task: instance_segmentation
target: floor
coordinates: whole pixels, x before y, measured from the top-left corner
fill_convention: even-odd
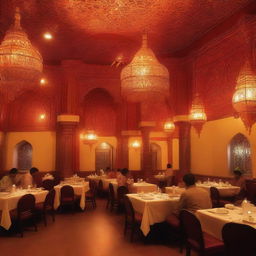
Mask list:
[[[162,244],[158,241],[144,243],[139,236],[135,237],[135,242],[130,244],[128,237],[124,239],[123,232],[123,216],[108,212],[105,208],[105,200],[101,199],[97,201],[97,210],[87,210],[84,212],[57,214],[55,224],[49,218],[49,223],[46,228],[41,222],[38,226],[38,232],[30,231],[25,231],[23,239],[18,236],[4,237],[0,237],[0,254],[8,256],[55,256],[59,255],[64,256],[126,256],[176,256],[185,255],[179,253],[178,246],[173,243],[169,244]]]

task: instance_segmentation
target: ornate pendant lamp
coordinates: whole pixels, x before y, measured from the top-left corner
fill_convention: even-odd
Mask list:
[[[173,133],[175,129],[175,125],[173,121],[171,120],[167,120],[164,125],[164,131],[168,134],[172,134]]]
[[[15,21],[11,28],[7,31],[5,36],[0,46],[0,78],[1,86],[8,91],[12,91],[12,92],[23,89],[28,89],[37,86],[43,66],[43,62],[42,57],[37,49],[35,49],[29,40],[27,35],[22,28],[20,24],[20,13],[19,8],[16,8],[15,15]]]
[[[246,128],[249,132],[250,134],[252,125],[256,122],[256,74],[252,69],[250,63],[247,61],[241,70],[237,80],[237,84],[233,95],[233,99],[232,100],[234,109],[235,109],[242,120]]]
[[[207,120],[207,117],[205,111],[204,106],[202,102],[198,93],[195,93],[194,97],[192,101],[192,105],[191,107],[189,119],[191,124],[195,129],[199,137],[202,130],[202,128],[204,124]]]
[[[121,92],[123,97],[127,100],[133,102],[140,102],[156,98],[159,99],[166,97],[169,93],[169,73],[166,67],[159,63],[153,52],[147,45],[147,36],[143,35],[142,45],[138,52],[135,55],[130,63],[122,69],[121,76]]]

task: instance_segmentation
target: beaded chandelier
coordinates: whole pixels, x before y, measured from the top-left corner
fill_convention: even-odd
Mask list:
[[[1,86],[4,90],[9,91],[13,93],[22,89],[28,89],[32,87],[37,86],[43,66],[42,62],[43,62],[42,58],[38,50],[34,48],[20,24],[20,20],[21,18],[19,8],[16,8],[15,15],[15,21],[11,28],[7,31],[5,36],[0,46],[0,78]]]
[[[201,131],[204,124],[207,120],[207,117],[205,111],[204,106],[200,98],[198,93],[195,93],[192,103],[189,119],[191,124],[194,128],[199,136],[200,136]]]
[[[256,75],[253,71],[248,61],[247,61],[241,70],[237,80],[237,84],[233,96],[232,100],[234,109],[235,109],[245,125],[249,132],[250,133],[252,125],[256,122]]]
[[[123,97],[127,100],[133,102],[140,102],[152,99],[162,99],[169,95],[169,73],[166,67],[159,63],[153,52],[147,45],[147,36],[143,34],[142,46],[132,59],[131,63],[126,66],[122,69],[121,76],[121,92]]]

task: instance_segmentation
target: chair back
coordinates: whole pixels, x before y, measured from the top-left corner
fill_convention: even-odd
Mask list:
[[[213,208],[219,207],[220,205],[220,197],[218,189],[215,187],[210,187],[210,195],[212,203]]]
[[[61,201],[64,201],[66,199],[74,200],[74,191],[73,187],[68,185],[63,185],[65,186],[61,187]]]
[[[194,214],[188,211],[184,210],[183,209],[180,213],[180,218],[186,241],[190,246],[190,247],[198,252],[203,252],[204,250],[204,242],[203,235],[200,222]]]
[[[103,191],[103,183],[101,179],[100,179],[98,183],[98,189],[99,191]]]
[[[229,223],[225,224],[222,230],[222,236],[224,243],[227,255],[228,256],[239,256],[243,255],[250,256],[255,256],[256,254],[256,232],[255,228],[251,227],[252,226],[242,224],[234,223]]]
[[[47,179],[42,182],[42,187],[47,190],[49,191],[53,189],[54,187],[54,180]]]
[[[112,183],[110,183],[109,186],[109,197],[110,201],[114,201],[115,199],[115,195],[114,188]]]
[[[127,187],[125,186],[119,186],[117,189],[117,198],[118,202],[123,202],[125,195],[129,192]]]
[[[90,191],[95,197],[97,190],[97,185],[96,181],[92,180],[89,180],[89,185]]]
[[[126,220],[132,222],[136,221],[135,220],[135,216],[134,209],[131,202],[128,197],[128,196],[125,195],[124,198],[125,215]]]
[[[55,195],[56,193],[54,189],[50,190],[46,196],[44,203],[44,207],[45,209],[49,207],[53,208],[54,204]]]
[[[27,194],[23,196],[19,199],[17,206],[17,215],[18,219],[23,219],[31,217],[34,213],[35,205],[35,199],[34,195],[30,194]]]

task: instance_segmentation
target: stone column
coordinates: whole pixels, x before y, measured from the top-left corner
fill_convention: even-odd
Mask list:
[[[79,116],[77,115],[59,115],[57,118],[56,144],[56,170],[60,172],[61,178],[68,177],[72,176],[75,171],[79,170],[79,136],[78,132]]]
[[[142,143],[142,149],[141,154],[142,152],[141,161],[141,169],[144,175],[144,178],[150,178],[148,177],[152,176],[152,162],[150,148],[150,133],[152,129],[155,125],[155,122],[153,122],[141,121],[139,126],[140,126],[141,131]]]
[[[186,116],[175,116],[174,120],[175,124],[178,128],[179,136],[179,166],[180,174],[182,177],[185,173],[190,172],[191,155],[190,136],[190,130],[191,126],[189,122],[188,121],[188,117]]]
[[[168,159],[168,163],[171,163],[172,165],[173,161],[173,153],[172,142],[172,138],[173,138],[171,134],[166,134],[168,135],[167,138],[167,147]]]

